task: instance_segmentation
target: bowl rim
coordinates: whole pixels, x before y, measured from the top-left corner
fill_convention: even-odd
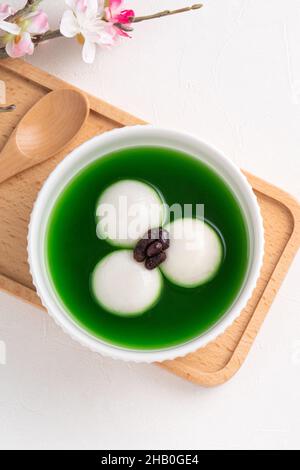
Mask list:
[[[264,256],[264,234],[263,221],[257,199],[247,179],[238,167],[221,152],[192,134],[152,125],[138,125],[115,129],[96,136],[80,145],[64,158],[51,173],[40,190],[31,215],[28,233],[28,261],[33,282],[43,305],[58,325],[77,342],[95,352],[117,359],[128,361],[149,363],[175,359],[186,355],[206,345],[223,333],[238,317],[251,297],[259,278]],[[160,135],[170,142],[169,148],[177,141],[183,142],[182,150],[190,146],[197,149],[196,157],[201,159],[200,154],[206,155],[213,169],[219,174],[221,166],[240,188],[243,197],[244,211],[248,226],[253,230],[252,239],[253,246],[252,257],[247,278],[242,289],[234,303],[216,324],[206,332],[195,338],[177,346],[155,350],[139,350],[120,347],[109,343],[94,336],[75,322],[65,308],[52,287],[45,265],[44,246],[44,238],[46,229],[45,216],[48,205],[48,216],[59,195],[73,177],[80,171],[97,159],[102,158],[107,152],[95,157],[87,158],[83,164],[84,157],[91,155],[106,145],[113,145],[117,149],[128,147],[128,145],[117,145],[122,137],[133,138]],[[72,175],[75,167],[77,162],[82,162]],[[213,160],[219,162],[217,167],[212,164]],[[241,196],[235,195],[241,204]],[[249,225],[249,213],[253,224]],[[54,199],[52,194],[56,188]],[[139,145],[135,142],[132,146]],[[227,181],[232,190],[232,185]],[[190,150],[184,150],[189,154]],[[245,209],[249,211],[247,216]],[[41,230],[43,235],[41,239]]]

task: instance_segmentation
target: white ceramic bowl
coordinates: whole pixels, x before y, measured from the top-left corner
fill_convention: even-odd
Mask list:
[[[34,284],[43,304],[54,319],[66,332],[83,345],[101,354],[128,361],[145,362],[163,361],[185,355],[202,347],[222,333],[239,315],[250,298],[259,276],[264,254],[264,239],[263,224],[258,204],[252,189],[246,179],[240,171],[231,161],[214,149],[193,136],[175,131],[149,126],[137,126],[114,130],[96,137],[88,141],[75,150],[61,162],[49,177],[40,192],[33,211],[29,229],[28,244],[29,262]],[[113,151],[121,148],[140,145],[152,145],[169,147],[183,151],[201,160],[214,169],[229,185],[239,201],[246,218],[249,233],[250,247],[250,259],[248,273],[242,290],[231,308],[214,327],[204,334],[186,343],[166,349],[149,351],[132,350],[111,345],[93,336],[75,323],[64,308],[52,287],[47,272],[45,258],[45,235],[48,218],[59,195],[72,178],[81,170],[92,162]]]

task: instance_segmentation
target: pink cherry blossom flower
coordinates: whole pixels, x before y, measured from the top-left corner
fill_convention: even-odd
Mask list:
[[[14,13],[13,9],[7,4],[0,4],[0,33],[5,32],[5,33],[18,34],[20,30],[19,26],[13,23],[6,21],[5,20]]]
[[[76,37],[79,42],[83,46],[82,53],[83,60],[87,63],[91,63],[95,60],[96,48],[98,46],[109,46],[113,44],[116,34],[112,29],[110,24],[103,20],[104,12],[104,2],[96,0],[66,0],[66,4],[70,8],[64,12],[61,22],[60,31],[63,36],[70,38]]]
[[[13,58],[17,58],[22,57],[27,54],[32,55],[34,51],[34,44],[32,40],[32,36],[43,34],[49,30],[48,18],[45,12],[41,10],[38,10],[23,17],[18,20],[18,28],[15,32],[11,32],[5,36],[4,41],[6,45],[6,51],[9,56]]]
[[[116,34],[120,36],[129,37],[129,35],[124,28],[121,28],[117,25],[129,25],[133,21],[135,14],[134,10],[128,9],[122,9],[123,0],[109,0],[109,6],[105,8],[106,20],[110,23]]]
[[[21,22],[21,27],[23,23],[24,25],[24,29],[28,31],[31,35],[38,35],[43,34],[49,30],[49,23],[47,14],[42,10],[40,9],[38,10],[33,12],[24,17],[24,18]]]
[[[27,54],[32,55],[34,51],[34,45],[31,38],[30,33],[26,32],[23,32],[19,34],[11,37],[9,41],[7,42],[6,47],[6,51],[9,56],[13,58],[18,58],[22,57]]]

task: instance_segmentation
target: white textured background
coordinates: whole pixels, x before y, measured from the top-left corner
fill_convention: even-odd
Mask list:
[[[171,448],[236,448],[300,448],[300,259],[298,255],[245,364],[233,381],[217,389],[205,390],[173,376],[154,366],[125,364],[102,358],[80,347],[61,332],[45,314],[5,295],[0,294],[0,355],[6,349],[6,365],[0,365],[0,448],[96,448],[100,449]],[[133,40],[125,41],[116,49],[101,53],[93,66],[83,65],[77,43],[59,40],[40,47],[30,62],[128,111],[154,123],[190,131],[219,148],[242,167],[280,186],[300,198],[300,0],[205,0],[205,9],[193,13],[137,25]],[[128,7],[134,7],[138,14],[185,5],[194,0],[127,0]],[[54,27],[64,4],[63,0],[44,0]]]

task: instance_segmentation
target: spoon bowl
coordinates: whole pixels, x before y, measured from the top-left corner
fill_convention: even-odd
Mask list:
[[[79,91],[72,89],[60,89],[49,93],[36,103],[20,121],[0,155],[0,183],[20,172],[52,157],[62,151],[73,139],[78,133],[84,124],[88,116],[89,110],[89,106],[87,98]]]

